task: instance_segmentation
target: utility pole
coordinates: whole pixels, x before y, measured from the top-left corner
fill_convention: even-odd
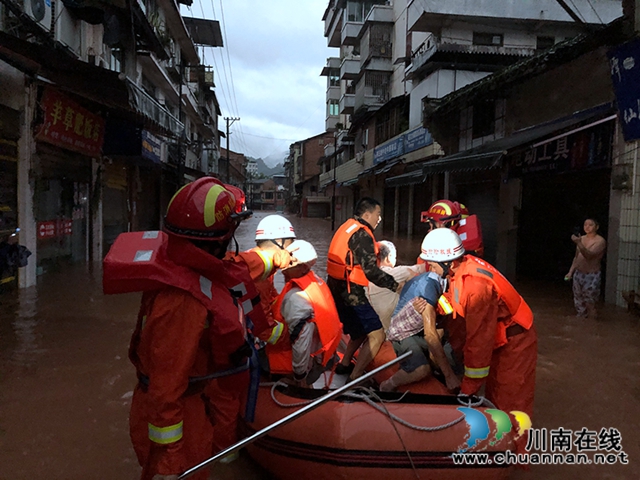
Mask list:
[[[230,160],[230,127],[235,121],[239,121],[241,118],[229,117],[223,117],[226,122],[227,149],[226,166],[226,172],[225,181],[229,184]]]

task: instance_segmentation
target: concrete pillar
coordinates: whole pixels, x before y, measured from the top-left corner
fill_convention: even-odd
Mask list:
[[[409,185],[409,194],[408,217],[408,223],[407,234],[408,238],[412,238],[413,234],[414,226],[414,184]]]
[[[394,195],[394,212],[393,235],[394,237],[398,235],[399,227],[400,204],[400,187],[395,187]]]
[[[611,190],[610,197],[609,220],[609,226],[607,234],[607,272],[605,296],[605,301],[622,307],[627,306],[621,293],[630,290],[638,291],[640,286],[640,172],[639,155],[640,141],[636,141],[625,143],[618,127],[614,136],[613,165],[623,164],[632,165],[632,173],[631,188],[626,191]]]
[[[516,266],[519,213],[521,208],[521,197],[522,183],[520,178],[509,179],[506,174],[503,174],[499,195],[498,230],[498,241],[496,261],[495,266],[511,281],[515,280],[516,274]]]
[[[35,141],[31,127],[36,106],[36,86],[27,80],[24,90],[24,107],[21,118],[20,137],[18,144],[18,224],[20,229],[20,243],[26,246],[32,253],[28,260],[28,266],[19,269],[19,287],[24,288],[36,285],[37,268],[37,231],[34,213],[34,203],[35,181],[30,175],[35,154]]]
[[[450,173],[451,172],[448,171],[444,172],[444,193],[443,198],[446,199],[450,199]]]
[[[103,204],[102,197],[103,191],[102,187],[103,183],[104,167],[102,163],[102,159],[94,159],[92,161],[92,178],[90,206],[89,217],[90,215],[91,241],[91,262],[102,262],[103,238]]]

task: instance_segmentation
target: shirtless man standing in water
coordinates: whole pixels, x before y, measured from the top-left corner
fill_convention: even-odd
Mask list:
[[[583,228],[587,235],[572,235],[571,239],[577,246],[574,259],[565,280],[573,279],[573,285],[574,303],[578,317],[589,317],[596,318],[595,304],[600,295],[601,277],[601,262],[606,246],[606,240],[597,233],[599,226],[598,222],[591,218],[587,218],[584,223]]]

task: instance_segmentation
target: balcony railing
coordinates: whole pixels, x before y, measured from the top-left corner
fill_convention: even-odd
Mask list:
[[[359,74],[360,70],[360,60],[357,56],[355,57],[345,57],[342,62],[340,70],[340,80],[353,80],[357,78]]]
[[[176,136],[180,135],[184,129],[184,124],[171,114],[167,109],[135,83],[128,79],[127,84],[130,90],[129,102],[131,107],[151,120],[152,120],[169,132],[173,132]]]
[[[355,94],[344,94],[340,99],[339,106],[339,110],[340,114],[350,114],[354,112],[355,100]]]

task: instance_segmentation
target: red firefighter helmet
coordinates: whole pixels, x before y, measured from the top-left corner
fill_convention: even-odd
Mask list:
[[[221,241],[227,240],[232,237],[241,219],[235,212],[236,200],[233,194],[218,179],[211,177],[203,177],[182,187],[173,197],[169,204],[165,218],[165,229],[167,233],[186,238],[202,240]]]
[[[236,201],[235,212],[240,213],[245,210],[246,197],[244,191],[238,187],[228,184],[224,184],[224,187],[231,192],[234,196]]]
[[[443,199],[438,201],[431,205],[431,206],[427,212],[427,216],[433,220],[442,223],[459,221],[461,217],[461,211],[458,203]]]
[[[468,208],[463,204],[458,202],[454,202],[454,205],[458,206],[459,209],[461,214],[461,218],[463,219],[469,217],[470,215]]]

